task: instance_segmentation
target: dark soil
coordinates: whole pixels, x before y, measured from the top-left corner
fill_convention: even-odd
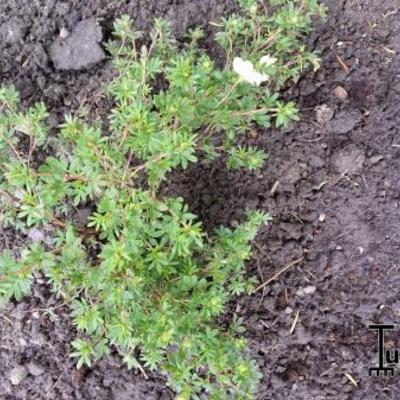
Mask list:
[[[370,323],[396,323],[400,314],[400,166],[399,105],[400,99],[400,7],[398,0],[325,0],[329,8],[329,21],[319,25],[308,41],[322,56],[322,67],[316,75],[308,74],[295,86],[287,90],[284,95],[297,101],[302,111],[303,119],[286,132],[269,130],[248,141],[265,149],[271,155],[264,168],[256,173],[227,171],[222,163],[192,167],[186,172],[173,174],[173,183],[164,192],[183,195],[209,230],[219,224],[232,225],[241,218],[244,207],[264,209],[273,214],[274,222],[262,231],[254,245],[255,257],[249,264],[249,273],[258,274],[263,282],[294,260],[305,258],[255,295],[241,298],[232,303],[228,316],[235,312],[244,317],[253,354],[265,375],[258,394],[258,400],[279,399],[399,399],[399,379],[368,377],[368,368],[376,362],[375,334],[367,328]],[[51,121],[56,124],[65,112],[82,104],[101,110],[104,105],[100,95],[101,83],[113,74],[109,61],[104,60],[81,71],[57,71],[49,55],[50,48],[63,27],[72,33],[79,21],[96,17],[103,30],[103,41],[109,38],[113,19],[124,12],[130,14],[140,29],[147,29],[155,15],[164,15],[172,21],[179,37],[188,26],[207,23],[234,9],[234,0],[180,1],[107,1],[5,0],[0,5],[0,71],[2,84],[14,83],[22,93],[25,106],[37,100],[44,100],[52,113]],[[103,400],[172,399],[162,377],[152,374],[148,380],[125,370],[117,357],[110,357],[79,373],[68,356],[73,335],[66,308],[55,308],[53,318],[41,310],[61,303],[50,295],[42,277],[38,276],[32,295],[17,305],[11,304],[0,312],[0,399],[99,399]],[[400,348],[398,335],[394,334],[389,344]],[[22,382],[13,386],[10,378]]]

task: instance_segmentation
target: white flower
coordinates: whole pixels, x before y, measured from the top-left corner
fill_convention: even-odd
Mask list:
[[[251,61],[244,60],[239,57],[235,57],[233,63],[233,68],[235,72],[239,75],[241,79],[253,85],[259,85],[263,82],[269,79],[268,75],[257,72],[254,68],[254,66]]]
[[[274,57],[269,56],[271,55],[266,55],[262,57],[261,56],[260,62],[259,60],[260,65],[265,65],[267,66],[275,64],[277,61],[278,60]]]

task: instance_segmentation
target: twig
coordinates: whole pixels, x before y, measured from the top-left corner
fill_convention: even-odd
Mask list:
[[[6,137],[2,135],[2,139],[4,139],[8,145],[12,150],[20,162],[24,164],[24,161],[15,147],[11,141],[6,138]]]
[[[6,316],[7,315],[0,314],[0,317],[5,319],[11,326],[15,326],[14,325],[11,319]]]
[[[47,398],[49,394],[53,391],[60,381],[64,373],[64,371],[62,371],[58,378],[51,388],[46,392],[46,396]]]
[[[257,265],[257,267],[261,280],[264,281],[264,279],[263,274],[261,269],[260,264],[258,257],[257,257],[256,261]],[[265,286],[263,289],[262,295],[259,302],[258,303],[256,310],[257,311],[261,305],[264,299],[265,295]]]
[[[129,156],[125,166],[123,174],[122,182],[124,185],[125,181],[126,175],[130,165],[133,155],[131,151],[129,152]]]
[[[254,241],[253,243],[256,248],[265,256],[270,260],[271,260],[270,256],[269,255],[258,243]]]
[[[241,79],[238,79],[232,86],[228,91],[222,100],[218,103],[216,108],[219,108],[229,97],[229,96],[234,90],[242,81]]]
[[[284,267],[280,270],[274,275],[266,281],[256,288],[254,292],[256,292],[262,289],[276,279],[285,272],[294,266],[300,263],[305,259],[303,258],[301,258],[296,260]]]
[[[294,320],[290,329],[289,334],[293,334],[294,332],[299,319],[299,311],[297,311]]]
[[[336,55],[336,58],[339,63],[343,69],[346,73],[347,74],[351,73],[350,72],[350,69],[339,55]]]
[[[348,373],[346,371],[344,374],[353,386],[357,387],[358,385],[357,381]]]

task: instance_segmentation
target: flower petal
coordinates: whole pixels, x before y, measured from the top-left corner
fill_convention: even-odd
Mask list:
[[[270,76],[255,71],[254,66],[251,61],[241,59],[240,57],[235,57],[233,63],[233,68],[235,72],[239,75],[241,79],[253,85],[259,85],[263,82],[268,80]]]
[[[251,61],[244,60],[239,57],[235,57],[234,61],[233,62],[233,68],[236,73],[241,76],[246,76],[244,75],[250,74],[254,71],[254,67]]]
[[[267,66],[275,64],[277,61],[277,59],[276,58],[269,55],[264,55],[266,56],[261,57],[259,62],[261,66],[262,65],[266,65]]]

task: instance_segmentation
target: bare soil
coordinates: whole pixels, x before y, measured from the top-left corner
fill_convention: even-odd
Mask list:
[[[228,172],[221,161],[213,165],[201,164],[172,175],[172,183],[163,191],[183,196],[209,230],[220,224],[233,225],[240,219],[245,207],[264,209],[274,215],[273,223],[262,230],[254,245],[254,257],[247,269],[265,281],[296,259],[303,259],[254,295],[237,299],[230,305],[225,321],[235,312],[245,319],[251,350],[262,369],[264,377],[258,393],[258,400],[302,400],[399,399],[399,379],[368,377],[368,369],[376,361],[375,334],[367,328],[370,323],[397,323],[400,313],[400,222],[400,113],[400,5],[398,0],[324,0],[329,8],[329,20],[318,24],[308,44],[321,53],[322,65],[318,74],[309,73],[282,95],[297,100],[303,119],[285,132],[270,129],[247,141],[268,151],[269,158],[262,171],[252,172]],[[199,24],[209,28],[208,23],[235,10],[234,0],[205,0],[109,1],[3,0],[0,5],[0,84],[15,84],[22,94],[24,106],[42,99],[51,111],[50,123],[56,127],[65,112],[84,105],[100,114],[109,105],[101,95],[101,85],[114,74],[107,58],[79,71],[56,71],[49,52],[63,27],[70,33],[80,21],[96,17],[103,31],[103,42],[109,38],[114,18],[126,12],[134,19],[139,29],[148,30],[155,15],[170,19],[179,38],[188,27]],[[75,335],[66,310],[50,293],[43,279],[38,275],[32,294],[19,304],[12,304],[0,310],[0,399],[114,400],[173,399],[162,377],[152,373],[147,380],[126,370],[117,356],[111,356],[78,373],[69,357],[71,339]],[[13,246],[21,240],[3,231],[2,246]],[[394,334],[391,339],[392,347],[400,347],[399,338]],[[54,315],[43,312],[49,308],[53,310]]]

